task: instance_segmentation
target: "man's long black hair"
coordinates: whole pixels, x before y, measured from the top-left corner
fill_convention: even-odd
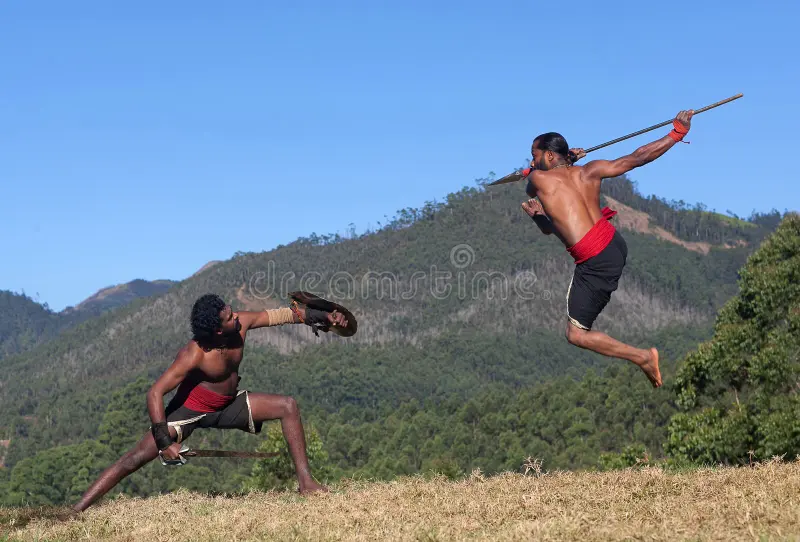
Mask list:
[[[550,151],[562,157],[566,160],[569,160],[569,147],[565,138],[561,134],[554,132],[549,132],[537,136],[534,140],[531,149],[537,148],[543,151]]]

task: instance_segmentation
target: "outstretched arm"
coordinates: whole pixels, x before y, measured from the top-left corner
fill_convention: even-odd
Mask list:
[[[237,313],[244,330],[264,327],[269,327],[287,324],[293,324],[304,323],[311,324],[315,322],[324,320],[338,326],[347,327],[347,321],[343,314],[336,312],[329,313],[297,305],[296,312],[287,307],[256,312],[242,311]]]
[[[594,178],[611,178],[616,177],[649,163],[663,155],[689,132],[693,110],[680,112],[676,117],[673,130],[667,135],[639,148],[631,154],[614,160],[596,160],[588,163],[583,167],[584,174]]]
[[[301,319],[288,307],[255,312],[251,311],[239,311],[237,314],[244,329],[254,329],[264,327],[269,327],[287,324],[294,324],[301,323]],[[299,308],[301,315],[304,313],[304,308]]]

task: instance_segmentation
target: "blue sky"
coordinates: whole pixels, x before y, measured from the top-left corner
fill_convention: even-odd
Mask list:
[[[186,278],[209,260],[229,258],[236,251],[262,251],[311,233],[344,232],[350,222],[360,231],[399,209],[439,199],[493,170],[499,176],[523,164],[534,134],[554,130],[565,134],[571,146],[589,147],[672,117],[680,109],[700,107],[743,91],[745,98],[696,117],[689,141],[632,175],[642,191],[748,216],[752,210],[799,209],[800,191],[792,163],[798,144],[800,80],[794,24],[800,15],[798,2],[764,2],[759,10],[748,4],[728,1],[689,2],[679,0],[662,3],[626,2],[392,2],[232,2],[4,2],[0,11],[0,172],[4,225],[0,233],[0,288],[26,292],[59,311],[106,286],[135,279]],[[663,134],[657,131],[592,153],[591,158],[614,158]],[[304,209],[298,201],[309,200],[315,207]]]

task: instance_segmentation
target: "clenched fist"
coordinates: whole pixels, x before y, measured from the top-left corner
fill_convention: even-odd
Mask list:
[[[522,208],[530,217],[534,217],[538,215],[545,215],[544,209],[538,199],[532,198],[527,201],[522,203]]]
[[[690,129],[691,121],[692,115],[693,117],[694,111],[692,110],[685,111],[680,111],[675,118],[678,122],[684,126],[687,131]]]

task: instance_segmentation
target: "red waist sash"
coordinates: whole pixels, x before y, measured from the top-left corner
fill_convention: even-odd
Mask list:
[[[194,411],[208,413],[218,411],[227,406],[235,399],[235,396],[228,396],[219,394],[197,384],[190,392],[187,398],[183,404],[188,408]]]
[[[581,240],[571,247],[567,248],[568,253],[572,256],[576,264],[582,263],[597,255],[606,248],[613,238],[616,231],[613,225],[607,222],[618,213],[608,207],[604,207],[601,211],[603,216],[594,225],[584,236]]]

